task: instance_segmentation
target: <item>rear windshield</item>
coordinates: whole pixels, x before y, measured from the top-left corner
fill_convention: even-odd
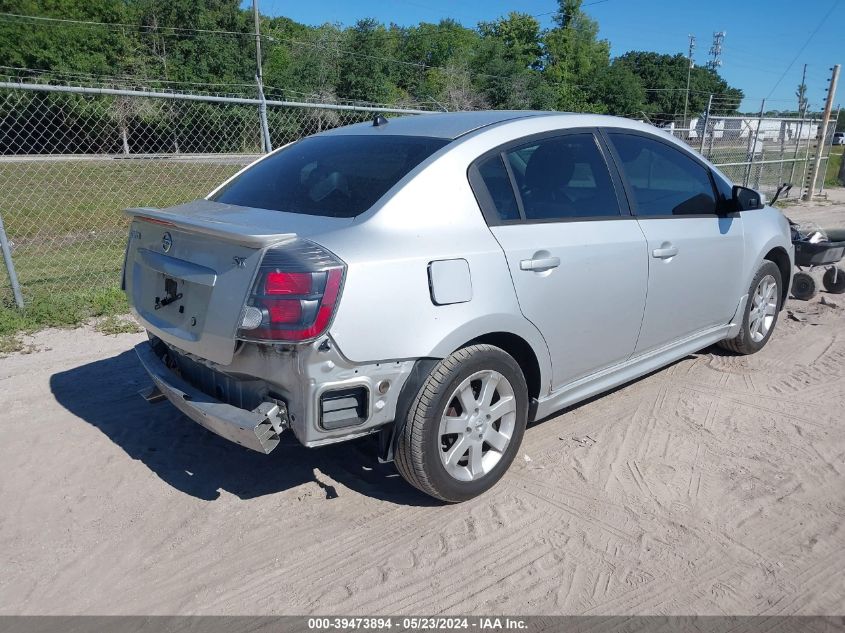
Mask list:
[[[416,166],[447,143],[446,139],[404,136],[339,135],[308,137],[255,164],[229,183],[213,196],[212,200],[222,203],[303,214],[347,218],[357,216],[368,209],[395,184]]]

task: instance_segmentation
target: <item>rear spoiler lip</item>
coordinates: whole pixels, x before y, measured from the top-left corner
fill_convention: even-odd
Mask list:
[[[147,220],[159,225],[168,226],[214,237],[221,240],[249,247],[262,248],[295,238],[297,233],[255,233],[262,230],[258,227],[215,222],[172,213],[153,207],[137,207],[125,209],[123,213],[130,218],[143,221]]]

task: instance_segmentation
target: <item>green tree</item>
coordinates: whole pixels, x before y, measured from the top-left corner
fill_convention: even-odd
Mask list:
[[[646,92],[639,77],[625,65],[614,62],[604,70],[597,73],[588,91],[589,100],[596,105],[597,112],[622,116],[640,116],[641,111],[646,108]]]
[[[115,27],[49,22],[35,23],[31,21],[13,19],[0,22],[0,64],[13,67],[54,71],[63,73],[112,75],[124,68],[135,34],[130,30]],[[55,0],[45,3],[34,0],[0,0],[0,12],[94,22],[117,23],[131,22],[131,16],[126,3],[121,0],[91,0],[87,2],[76,0]]]
[[[508,16],[493,22],[483,22],[479,23],[478,29],[482,37],[493,38],[502,43],[501,56],[517,66],[538,70],[542,67],[543,44],[541,31],[539,22],[532,15],[516,12],[510,12]]]
[[[576,111],[595,110],[599,105],[591,91],[590,84],[602,73],[607,70],[610,62],[610,42],[598,39],[599,25],[581,10],[582,0],[559,0],[559,9],[554,18],[555,26],[546,33],[544,39],[546,54],[544,75],[554,88],[557,97],[556,104],[559,109]]]
[[[396,49],[395,40],[383,25],[372,19],[364,19],[359,21],[344,32],[343,45],[343,53],[340,66],[340,75],[337,86],[337,93],[339,97],[352,100],[379,103],[390,103],[397,95],[394,73],[395,65],[393,61]]]
[[[478,28],[482,36],[473,55],[472,68],[476,78],[476,84],[489,107],[511,109],[548,109],[554,107],[555,95],[543,78],[541,71],[543,50],[540,26],[536,19],[529,15],[512,12],[506,17],[493,22],[481,23]]]
[[[279,96],[330,101],[338,99],[401,104],[432,102],[450,109],[489,108],[557,109],[646,116],[658,123],[675,120],[683,111],[688,64],[685,56],[632,51],[610,62],[610,44],[599,37],[599,25],[582,10],[582,0],[559,0],[552,28],[544,32],[535,17],[517,11],[470,29],[451,19],[402,27],[367,18],[346,29],[328,23],[314,28],[283,17],[262,17],[264,79],[269,93]],[[196,89],[196,84],[224,84],[223,91],[254,95],[255,62],[252,14],[239,0],[0,0],[0,12],[75,20],[106,25],[39,22],[11,19],[0,21],[0,65],[49,71],[47,77],[70,83],[88,81],[87,73],[132,86]],[[181,129],[179,106],[150,108],[136,100],[116,100],[107,120],[120,127],[127,144],[134,143],[130,128]],[[703,112],[710,94],[715,94],[714,114],[735,113],[743,92],[727,84],[715,71],[695,67],[690,75],[689,113]],[[87,112],[84,100],[70,95],[50,95],[51,104],[74,99],[74,111],[96,118],[96,111]],[[323,112],[313,124],[315,130],[334,123]],[[303,131],[289,129],[291,137]]]
[[[312,98],[322,100],[333,100],[336,96],[336,88],[339,81],[344,35],[338,27],[328,23],[316,28],[310,28],[285,18],[276,18],[269,23],[267,30],[269,41],[264,47],[266,54],[263,70],[266,85],[280,89],[286,98]]]
[[[653,123],[665,123],[676,120],[683,116],[689,60],[683,54],[670,55],[644,51],[631,51],[617,58],[614,63],[626,68],[638,77],[646,93],[644,112]],[[713,70],[696,66],[691,72],[688,111],[692,115],[705,112],[710,94],[718,97],[714,102],[712,114],[729,114],[735,112],[743,95],[742,91],[731,87]]]
[[[255,73],[253,41],[249,36],[253,29],[249,13],[240,9],[238,0],[133,0],[127,4],[138,28],[136,37],[150,67],[160,64],[156,76],[176,81],[190,82],[227,83],[252,79]],[[171,29],[195,29],[187,31]]]
[[[472,51],[477,44],[480,35],[476,31],[464,27],[452,19],[445,19],[436,24],[424,23],[407,28],[394,30],[398,48],[396,69],[397,86],[409,99],[417,101],[448,101],[453,97],[464,100],[455,93],[449,98],[445,92],[452,91],[465,92],[466,83],[461,75],[461,68],[466,69]]]

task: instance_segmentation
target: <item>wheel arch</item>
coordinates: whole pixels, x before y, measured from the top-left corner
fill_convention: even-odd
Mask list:
[[[780,271],[782,280],[781,297],[781,310],[784,308],[790,291],[791,281],[792,264],[788,254],[783,247],[777,246],[768,251],[762,259],[770,261],[776,265]]]
[[[514,358],[521,369],[527,385],[529,398],[535,400],[539,398],[542,384],[542,376],[539,361],[536,354],[531,346],[525,339],[511,332],[492,332],[473,339],[465,343],[461,348],[476,344],[488,344],[500,348]]]
[[[542,388],[544,378],[539,358],[530,343],[522,337],[511,332],[496,331],[477,336],[456,347],[453,352],[473,344],[488,344],[499,348],[511,355],[520,367],[525,378],[529,397],[529,410],[528,419],[529,423],[533,420]],[[402,388],[397,405],[396,417],[392,423],[385,426],[380,434],[379,459],[383,462],[393,461],[397,440],[403,429],[411,403],[432,371],[442,359],[438,357],[426,357],[417,360],[411,373]]]

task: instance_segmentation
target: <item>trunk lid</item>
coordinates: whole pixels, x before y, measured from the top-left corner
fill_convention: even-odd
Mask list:
[[[141,324],[157,336],[180,349],[224,366],[232,361],[236,343],[235,336],[256,271],[268,246],[298,237],[304,237],[349,225],[351,220],[321,217],[241,207],[204,200],[200,200],[167,209],[138,208],[125,211],[131,220],[124,276],[124,285],[132,311]]]

